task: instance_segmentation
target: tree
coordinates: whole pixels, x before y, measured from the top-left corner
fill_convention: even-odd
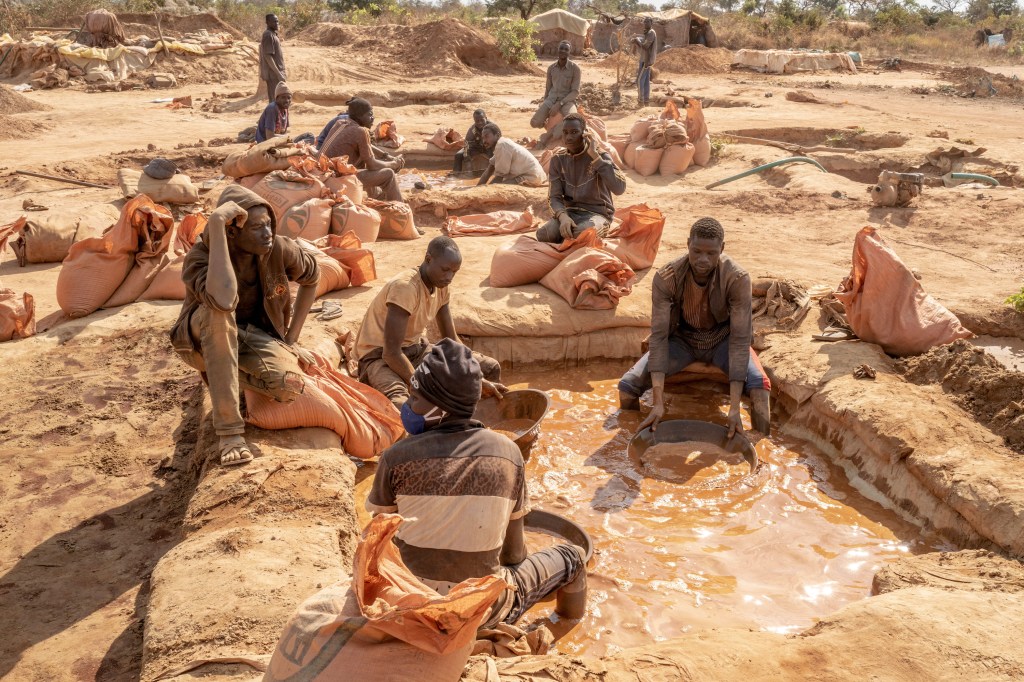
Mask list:
[[[933,0],[933,1],[937,8],[943,12],[948,13],[955,14],[962,3],[962,0]]]
[[[542,13],[551,9],[558,8],[564,9],[566,5],[566,0],[491,0],[487,3],[488,14],[492,16],[502,16],[516,11],[522,20],[527,20],[533,13]]]
[[[1017,9],[1017,5],[1016,0],[992,0],[991,5],[992,14],[997,18],[1014,14]]]

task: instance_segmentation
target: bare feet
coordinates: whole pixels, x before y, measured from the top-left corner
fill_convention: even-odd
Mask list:
[[[220,437],[220,464],[223,466],[234,466],[244,464],[253,460],[253,455],[243,436],[238,435]]]

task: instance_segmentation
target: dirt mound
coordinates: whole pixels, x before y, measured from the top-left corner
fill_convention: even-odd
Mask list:
[[[1018,593],[1024,592],[1024,565],[989,551],[980,549],[951,552],[930,553],[918,556],[910,556],[886,563],[873,578],[872,595],[884,594],[900,589],[924,586],[946,590],[961,590]]]
[[[530,65],[510,65],[498,49],[495,39],[489,34],[452,19],[444,19],[415,26],[386,25],[367,27],[339,24],[315,24],[298,35],[300,40],[326,46],[347,46],[355,61],[376,65],[385,72],[398,72],[411,75],[428,75],[470,76],[479,71],[491,73],[532,72],[536,69]]]
[[[941,77],[953,83],[959,95],[963,97],[971,97],[984,98],[995,97],[1017,99],[1024,99],[1024,82],[1001,74],[993,73],[977,67],[960,67],[948,69]]]
[[[691,45],[685,47],[668,49],[657,56],[655,63],[655,67],[662,72],[671,73],[691,73],[704,74],[728,72],[733,58],[732,52],[724,48],[710,48],[700,45]]]
[[[39,122],[23,120],[10,116],[0,115],[0,140],[7,140],[23,138],[24,139],[35,137],[51,129],[51,125]]]
[[[962,339],[947,345],[934,348],[926,354],[898,361],[895,368],[914,384],[940,384],[956,403],[972,414],[995,433],[1003,437],[1009,447],[1024,455],[1024,373],[1008,370],[996,358]]]
[[[180,83],[191,84],[220,83],[235,80],[252,79],[254,86],[258,76],[258,64],[256,58],[246,53],[234,52],[216,52],[205,56],[193,56],[174,53],[161,56],[158,66],[160,70],[172,71]]]
[[[28,98],[4,85],[0,85],[0,115],[6,115],[31,112],[36,111],[45,111],[51,108]]]
[[[179,16],[166,14],[161,14],[161,28],[165,35],[180,35],[206,29],[211,33],[227,33],[238,39],[246,38],[244,34],[215,15],[208,13]],[[157,28],[155,16],[151,13],[118,13],[118,19],[124,27],[128,37],[134,37],[130,31],[140,25],[147,27],[146,35],[150,37],[157,37]],[[136,25],[129,28],[129,24]]]

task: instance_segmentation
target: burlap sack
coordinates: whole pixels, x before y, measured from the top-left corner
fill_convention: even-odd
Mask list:
[[[191,204],[199,201],[199,192],[186,174],[177,174],[166,180],[160,180],[152,178],[139,171],[131,169],[119,169],[118,174],[118,183],[124,197],[130,198],[142,193],[149,196],[154,202],[176,204]]]

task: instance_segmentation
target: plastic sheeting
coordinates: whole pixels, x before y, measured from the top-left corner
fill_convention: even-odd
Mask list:
[[[590,21],[564,10],[558,9],[553,9],[547,12],[535,16],[530,19],[541,31],[560,29],[572,34],[585,37],[589,32],[591,25]]]
[[[848,53],[828,52],[813,52],[778,50],[755,50],[743,49],[734,53],[732,66],[751,69],[763,73],[793,73],[809,71],[823,71],[842,70],[857,74],[856,65]]]

